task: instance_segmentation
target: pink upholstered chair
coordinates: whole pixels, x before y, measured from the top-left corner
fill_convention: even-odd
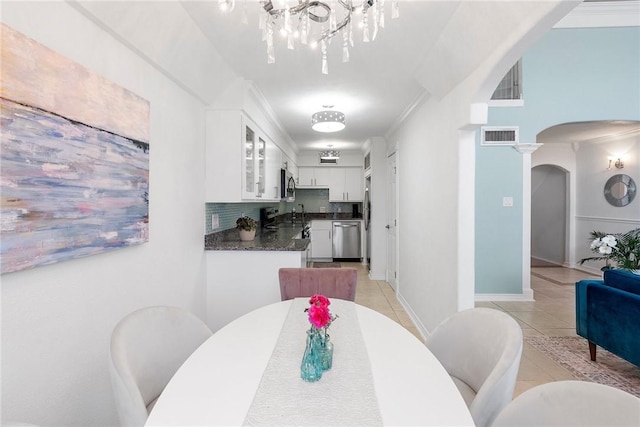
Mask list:
[[[279,281],[282,301],[292,299],[298,297],[307,297],[316,294],[322,294],[329,298],[337,298],[351,301],[355,300],[357,280],[357,270],[354,268],[281,268],[279,271]]]

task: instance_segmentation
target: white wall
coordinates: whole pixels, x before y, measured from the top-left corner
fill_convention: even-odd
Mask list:
[[[458,310],[457,239],[458,235],[457,208],[457,189],[458,185],[457,168],[458,149],[455,117],[438,102],[430,100],[416,110],[400,130],[388,140],[397,140],[398,188],[398,233],[399,255],[398,263],[399,279],[398,287],[400,296],[408,303],[408,311],[414,315],[419,328],[424,332],[431,329],[444,318]]]
[[[108,355],[110,334],[117,321],[131,311],[144,306],[164,304],[184,307],[205,318],[205,274],[203,245],[204,219],[204,127],[202,104],[64,2],[2,2],[2,22],[150,101],[151,109],[150,158],[150,241],[144,245],[2,276],[2,421],[15,420],[43,425],[85,426],[115,425],[116,417],[108,373]]]
[[[581,266],[576,263],[581,259],[595,255],[589,250],[590,232],[596,230],[615,233],[625,232],[640,226],[640,195],[627,207],[615,207],[608,204],[603,194],[605,182],[612,176],[620,173],[628,175],[634,179],[637,186],[640,180],[640,136],[610,136],[604,140],[575,143],[549,143],[544,145],[532,155],[532,166],[553,165],[565,170],[569,179],[568,197],[569,201],[567,244],[566,264],[570,267],[575,267],[599,274],[599,268],[605,263],[587,263]],[[625,163],[624,169],[617,169],[612,164],[612,169],[608,169],[608,157],[616,157],[622,155]],[[537,232],[532,228],[532,235]],[[532,240],[539,238],[533,235]]]
[[[476,115],[478,104],[487,101],[493,89],[513,63],[529,46],[577,3],[573,2],[527,2],[520,7],[508,2],[490,2],[480,5],[473,2],[466,2],[460,5],[458,18],[462,21],[455,32],[456,44],[473,46],[479,37],[490,54],[456,86],[449,92],[437,98],[433,96],[424,100],[398,128],[385,138],[397,147],[399,192],[398,199],[399,297],[420,330],[425,335],[446,317],[460,310],[472,307],[474,302],[474,231],[474,199],[475,171],[469,161],[474,153],[474,141],[468,135],[486,120],[486,113]],[[508,22],[507,15],[519,22],[516,28],[497,24],[500,20]],[[430,72],[447,75],[445,66],[439,66]],[[475,7],[483,9],[483,25],[477,27],[479,12]],[[487,37],[487,28],[491,28],[492,39]],[[461,52],[452,52],[453,57]]]
[[[603,194],[605,184],[608,179],[617,174],[625,174],[631,177],[636,183],[637,188],[640,184],[640,137],[639,135],[598,143],[581,142],[576,153],[577,173],[576,234],[575,242],[576,248],[576,261],[586,257],[594,256],[589,247],[590,240],[589,236],[590,232],[595,230],[613,233],[621,233],[640,227],[640,195],[637,194],[632,203],[624,207],[614,207],[607,202]],[[612,164],[612,169],[608,170],[608,156],[624,156],[624,169],[617,169]],[[585,268],[597,272],[604,263],[584,263]]]

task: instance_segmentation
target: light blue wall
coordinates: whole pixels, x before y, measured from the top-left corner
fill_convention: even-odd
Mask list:
[[[510,147],[478,147],[476,156],[476,293],[512,293],[521,289],[522,256],[521,252],[522,240],[522,166],[520,160],[520,154]],[[513,207],[503,207],[503,197],[513,197]]]
[[[520,140],[523,144],[536,142],[536,135],[546,128],[562,123],[595,120],[640,120],[640,27],[625,27],[621,28],[553,29],[523,56],[523,107],[490,108],[488,125],[516,125],[520,127]],[[522,285],[522,155],[509,147],[481,147],[478,142],[476,159],[476,293],[520,294]],[[514,208],[502,208],[502,197],[514,196]]]
[[[638,120],[640,116],[640,27],[625,27],[619,28],[567,29],[553,29],[523,56],[523,89],[524,107],[512,108],[489,108],[489,125],[520,125],[520,141],[524,143],[535,143],[537,133],[553,125],[570,122],[596,120]]]

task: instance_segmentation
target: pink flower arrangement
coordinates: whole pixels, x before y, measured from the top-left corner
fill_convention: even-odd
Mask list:
[[[326,329],[337,316],[332,316],[329,309],[330,301],[328,298],[323,295],[317,294],[312,296],[309,300],[310,307],[307,309],[309,321],[315,328],[320,329],[324,328]]]

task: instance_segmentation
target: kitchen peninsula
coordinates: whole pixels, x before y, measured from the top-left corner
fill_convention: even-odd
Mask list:
[[[310,248],[310,239],[299,239],[304,224],[280,223],[275,229],[258,229],[254,241],[241,241],[236,228],[206,235],[205,240],[207,279],[207,299],[208,315],[207,322],[210,328],[215,331],[237,318],[259,307],[280,301],[278,270],[284,267],[298,268],[307,266],[308,252]]]

